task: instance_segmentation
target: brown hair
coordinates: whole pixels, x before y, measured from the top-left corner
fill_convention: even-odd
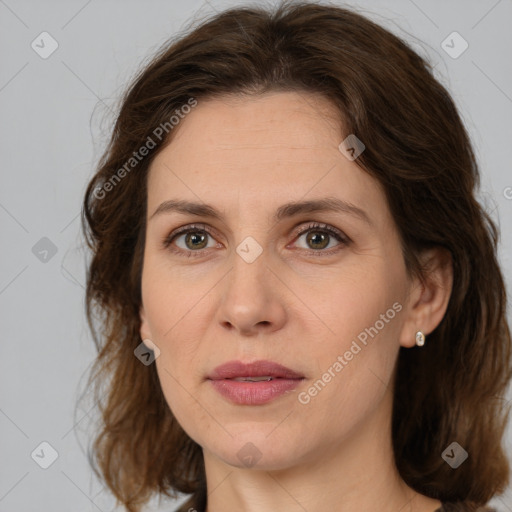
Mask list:
[[[498,231],[494,223],[475,198],[480,176],[469,138],[448,91],[434,78],[430,65],[399,38],[352,10],[304,2],[286,2],[269,11],[257,6],[232,9],[211,17],[186,35],[165,45],[138,75],[123,98],[110,142],[84,195],[82,224],[92,256],[87,275],[86,313],[98,352],[88,384],[93,386],[101,410],[101,430],[94,441],[92,465],[127,511],[136,512],[155,493],[204,493],[205,479],[202,449],[181,429],[164,399],[154,364],[145,367],[133,354],[140,340],[141,271],[145,234],[147,171],[154,156],[171,140],[172,130],[132,169],[114,183],[112,179],[140,147],[192,97],[198,101],[227,94],[260,94],[269,91],[298,91],[320,93],[337,107],[347,134],[354,133],[367,146],[356,163],[382,184],[402,241],[404,258],[409,275],[424,276],[418,257],[423,249],[439,246],[451,252],[455,277],[446,316],[422,348],[400,349],[396,375],[392,431],[395,460],[402,479],[417,492],[447,502],[470,501],[481,505],[506,488],[510,468],[501,443],[509,411],[503,398],[512,375],[510,330],[506,318],[506,291],[497,258]],[[470,457],[455,471],[441,457],[443,450],[455,440],[469,453]],[[110,179],[107,197],[98,193]]]

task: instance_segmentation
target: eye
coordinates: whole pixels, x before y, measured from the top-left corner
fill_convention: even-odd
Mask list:
[[[297,236],[297,240],[305,236],[305,247],[301,247],[301,249],[310,250],[317,253],[331,254],[340,249],[340,246],[347,246],[350,240],[340,231],[325,224],[311,223],[304,229],[299,232]],[[334,246],[335,251],[325,249],[332,249],[331,243],[334,239],[339,242]]]
[[[163,247],[179,255],[194,256],[201,256],[205,250],[219,245],[213,240],[213,235],[211,231],[204,223],[200,225],[190,225],[182,227],[168,235],[163,241]],[[305,236],[306,247],[300,247],[300,250],[308,250],[316,255],[329,255],[339,250],[350,243],[350,239],[337,229],[324,224],[315,223],[311,223],[295,235],[295,239],[299,239]],[[333,238],[338,242],[334,247],[330,246]],[[208,237],[212,238],[208,245]]]
[[[182,254],[188,252],[189,257],[194,253],[198,253],[208,248],[215,247],[215,243],[208,245],[208,237],[212,237],[212,236],[206,225],[189,225],[175,231],[165,238],[163,242],[164,247],[174,252]],[[170,246],[175,243],[178,248],[178,251]]]

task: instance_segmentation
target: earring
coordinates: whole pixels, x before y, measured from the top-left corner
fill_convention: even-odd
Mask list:
[[[416,337],[416,345],[419,346],[423,346],[425,343],[425,336],[423,332],[419,331],[416,334],[415,339]]]

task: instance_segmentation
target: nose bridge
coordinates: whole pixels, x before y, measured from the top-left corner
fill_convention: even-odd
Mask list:
[[[270,270],[270,250],[263,247],[254,237],[246,237],[236,247],[232,255],[232,267],[225,283],[218,314],[218,320],[225,327],[235,329],[242,333],[249,334],[255,334],[262,328],[274,330],[282,326],[285,309],[278,288]]]
[[[252,237],[246,237],[236,247],[233,256],[232,269],[228,280],[229,292],[236,295],[241,304],[251,298],[253,303],[264,299],[269,300],[268,290],[266,289],[269,285],[269,271],[267,267],[269,264],[269,250],[264,248]]]
[[[235,250],[233,254],[233,266],[231,279],[241,280],[244,282],[252,282],[254,286],[263,275],[269,270],[265,268],[269,263],[270,248],[267,245],[267,238],[264,234],[265,227],[259,224],[262,222],[263,216],[258,206],[249,200],[244,201],[238,193],[237,200],[237,219],[235,229],[235,236],[238,236],[240,241],[235,246]],[[251,230],[247,229],[250,225],[254,228]]]

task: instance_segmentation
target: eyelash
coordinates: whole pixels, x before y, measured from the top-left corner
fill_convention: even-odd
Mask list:
[[[294,236],[297,238],[311,231],[316,231],[324,233],[334,237],[341,244],[328,250],[321,249],[317,250],[311,249],[310,251],[316,256],[327,256],[331,255],[350,243],[350,239],[340,231],[328,225],[314,222],[312,222]],[[190,250],[186,251],[183,249],[175,249],[171,247],[172,242],[180,235],[187,234],[191,232],[198,233],[206,233],[213,237],[211,230],[205,225],[192,224],[178,229],[164,238],[163,243],[164,248],[174,253],[181,255],[187,254],[187,257],[198,257],[203,255],[203,252],[209,249],[202,249],[194,251]],[[301,249],[306,251],[309,249]]]

